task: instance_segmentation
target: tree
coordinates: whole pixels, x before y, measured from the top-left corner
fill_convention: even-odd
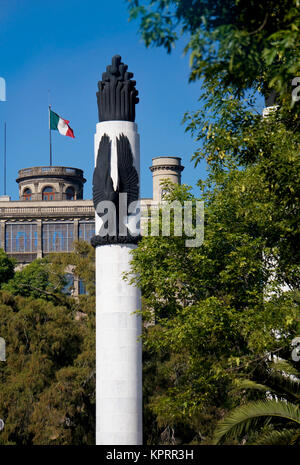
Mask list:
[[[240,403],[240,393],[232,395],[234,379],[242,375],[253,377],[253,369],[265,363],[271,353],[285,354],[290,352],[290,342],[297,333],[298,305],[293,292],[280,292],[280,279],[274,278],[274,268],[268,266],[267,238],[261,235],[257,223],[262,223],[266,213],[263,207],[265,187],[262,179],[247,171],[238,171],[232,173],[210,193],[205,213],[205,239],[201,248],[185,248],[185,237],[144,237],[133,254],[132,267],[137,276],[131,279],[142,288],[144,318],[152,321],[155,314],[155,325],[147,326],[144,331],[145,408],[152,425],[148,434],[149,440],[158,436],[164,429],[174,430],[175,442],[209,441],[217,420],[229,409]],[[184,187],[170,187],[169,201],[190,197]],[[245,212],[252,211],[257,202],[261,207],[254,217],[249,217]],[[267,300],[265,294],[272,275],[272,295]]]
[[[81,279],[84,283],[88,294],[94,297],[95,293],[95,249],[88,243],[84,241],[74,242],[74,253],[57,253],[51,254],[51,271],[55,276],[59,276],[68,269],[77,279]]]
[[[147,0],[128,0],[131,19],[140,18],[140,33],[146,45],[164,47],[169,53],[181,35],[186,41],[185,52],[190,52],[191,81],[201,78],[205,84],[216,79],[220,88],[224,90],[230,86],[239,94],[248,89],[256,89],[267,95],[274,89],[283,97],[291,101],[291,81],[300,72],[300,53],[299,49],[300,29],[299,0],[284,0],[279,3],[275,0],[260,2],[253,0],[217,0],[213,2],[204,0]]]
[[[0,249],[0,286],[10,280],[14,275],[14,270],[15,262],[7,256],[3,250],[4,249]]]
[[[256,196],[257,202],[249,200],[250,209],[237,211],[239,218],[256,225],[259,236],[266,238],[266,246],[271,250],[278,263],[277,273],[281,275],[282,283],[291,283],[293,288],[299,288],[300,234],[298,225],[300,198],[300,184],[299,179],[300,167],[299,150],[300,152],[299,115],[288,110],[284,104],[272,115],[264,119],[257,111],[255,98],[241,99],[234,98],[230,88],[222,95],[212,82],[204,96],[205,103],[203,109],[186,116],[187,129],[201,145],[193,156],[196,166],[203,158],[207,163],[209,174],[207,182],[200,184],[206,194],[204,196],[207,200],[214,195],[214,189],[219,190],[233,176],[238,176],[241,181],[238,194],[246,199]]]
[[[32,262],[19,271],[16,271],[12,279],[2,286],[2,289],[10,292],[15,295],[20,295],[26,297],[31,296],[35,298],[41,298],[47,300],[51,300],[55,299],[55,293],[59,293],[65,284],[64,270],[56,274],[51,271],[51,264],[48,257],[41,259],[37,259]]]
[[[205,200],[205,241],[199,249],[185,249],[183,238],[144,238],[133,255],[133,270],[140,275],[135,280],[142,288],[146,309],[145,316],[155,314],[156,325],[145,330],[145,346],[151,355],[154,395],[147,397],[147,405],[160,427],[169,427],[175,429],[175,440],[188,441],[181,431],[189,432],[189,440],[204,442],[211,435],[217,418],[223,417],[226,411],[256,397],[253,391],[231,393],[236,378],[245,377],[257,383],[256,374],[273,353],[289,360],[291,339],[299,333],[299,303],[296,293],[299,283],[299,167],[299,114],[297,105],[291,106],[291,80],[299,71],[299,14],[297,1],[273,2],[215,1],[149,1],[129,0],[130,18],[141,17],[140,32],[146,45],[164,46],[169,53],[181,33],[187,42],[185,51],[190,53],[191,81],[201,79],[202,90],[200,110],[184,115],[186,128],[200,145],[193,157],[195,165],[205,159],[209,177],[205,182],[199,181],[201,200]],[[258,109],[258,92],[267,97],[272,91],[276,91],[278,110],[263,119]]]
[[[74,252],[70,253],[53,253],[46,257],[35,260],[21,270],[16,272],[11,280],[1,287],[15,295],[21,295],[25,297],[31,296],[37,298],[42,298],[46,300],[52,300],[61,302],[64,297],[61,293],[65,293],[65,288],[68,284],[68,274],[83,281],[86,285],[87,292],[91,295],[95,295],[95,255],[94,250],[91,245],[83,241],[74,242]]]
[[[51,257],[46,261],[38,261],[27,267],[33,273],[19,275],[16,281],[10,284],[15,296],[7,290],[0,290],[0,318],[1,336],[6,340],[6,362],[0,362],[0,416],[5,422],[5,427],[0,436],[0,444],[26,445],[41,444],[45,445],[94,444],[95,415],[95,299],[93,295],[80,296],[76,298],[62,294],[59,288],[52,288],[54,281],[64,273],[64,257],[55,256],[55,264],[52,269]],[[26,288],[26,296],[18,294],[18,283],[27,283],[19,288],[21,292]],[[76,251],[71,254],[70,261],[81,261],[75,257]],[[39,270],[47,273],[38,280]],[[90,250],[90,245],[78,247]],[[35,296],[39,285],[40,297]],[[47,286],[47,276],[50,279]]]

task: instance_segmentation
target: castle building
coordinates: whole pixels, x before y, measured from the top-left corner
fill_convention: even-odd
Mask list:
[[[77,168],[58,166],[40,166],[19,170],[16,181],[19,186],[19,200],[15,201],[8,196],[0,196],[0,247],[11,257],[15,258],[20,267],[27,264],[37,258],[41,258],[52,252],[71,252],[73,248],[73,242],[79,240],[90,241],[91,237],[95,235],[95,212],[92,199],[83,199],[83,188],[86,181],[82,170]],[[157,205],[162,200],[163,189],[160,184],[163,179],[169,178],[172,182],[180,184],[183,167],[180,158],[160,156],[153,159],[150,169],[153,177],[153,198],[141,199],[141,217],[142,221],[148,218],[148,208]]]

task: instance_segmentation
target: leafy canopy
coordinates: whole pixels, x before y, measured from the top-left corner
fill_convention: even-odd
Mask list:
[[[15,264],[14,260],[9,258],[1,248],[0,251],[0,286],[10,280],[14,275],[14,268]]]
[[[5,427],[0,436],[0,445],[71,445],[94,444],[95,415],[95,299],[92,294],[75,298],[61,294],[62,284],[60,278],[64,276],[66,263],[81,264],[90,256],[88,269],[81,276],[79,267],[75,269],[82,278],[92,271],[94,250],[87,244],[82,244],[67,258],[64,254],[33,262],[8,283],[7,288],[0,291],[0,320],[1,336],[6,340],[6,362],[0,362],[0,416],[5,422]]]
[[[238,94],[247,89],[254,88],[262,91],[265,96],[273,89],[283,96],[291,95],[291,80],[300,73],[300,54],[299,50],[300,30],[299,0],[267,0],[260,2],[253,0],[144,0],[128,0],[131,19],[140,18],[140,33],[147,47],[152,45],[164,47],[169,53],[182,35],[186,43],[185,52],[190,54],[190,81],[202,78],[206,84],[213,79],[218,79],[220,87],[224,89],[231,85]]]

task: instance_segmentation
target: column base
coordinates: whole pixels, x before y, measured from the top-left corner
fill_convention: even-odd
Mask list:
[[[91,245],[95,248],[98,246],[106,245],[119,244],[136,244],[142,239],[142,235],[138,235],[134,236],[129,233],[125,236],[118,236],[120,235],[112,236],[108,235],[104,236],[96,235],[91,238]]]

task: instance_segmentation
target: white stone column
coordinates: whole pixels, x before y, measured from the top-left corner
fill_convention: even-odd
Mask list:
[[[137,445],[142,444],[142,350],[140,337],[142,329],[141,315],[133,313],[141,309],[141,297],[140,290],[136,287],[123,280],[123,273],[130,270],[131,252],[136,246],[132,244],[112,244],[96,246],[96,445]],[[134,164],[139,175],[139,137],[137,133],[137,124],[120,120],[97,123],[97,131],[95,137],[95,163],[97,158],[99,143],[102,135],[106,134],[112,139],[112,177],[115,182],[117,172],[116,151],[114,147],[116,137],[122,134],[126,135],[130,142],[133,154]],[[96,233],[98,235],[102,222],[96,213]]]
[[[130,251],[136,246],[129,245],[105,245],[96,247],[96,261],[97,265],[96,278],[97,299],[96,314],[96,399],[97,405],[96,414],[97,434],[96,443],[103,445],[133,445],[142,443],[142,371],[141,342],[139,338],[141,331],[141,316],[132,313],[140,308],[140,293],[138,289],[130,285],[122,279],[122,272],[129,271]]]

